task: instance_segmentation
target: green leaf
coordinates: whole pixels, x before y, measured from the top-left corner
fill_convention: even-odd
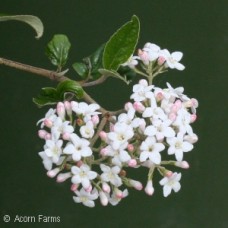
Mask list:
[[[118,73],[117,71],[104,69],[99,69],[99,72],[103,75],[107,77],[112,77],[117,78],[123,81],[128,85],[130,82],[127,78],[126,75],[123,75],[123,76]]]
[[[65,96],[65,93],[72,93],[77,97],[75,98],[81,99],[83,97],[83,93],[84,93],[82,88],[76,81],[70,80],[66,80],[61,82],[60,82],[57,87],[56,89],[57,91],[58,96],[63,100]]]
[[[60,34],[56,34],[58,35],[54,35],[54,36],[50,42],[48,44],[46,50],[46,54],[52,63],[54,65],[58,66],[59,70],[60,69],[66,64],[68,57],[69,52],[71,45],[66,35]]]
[[[87,64],[77,62],[72,65],[73,69],[77,72],[78,75],[84,79],[87,78],[88,74],[88,69],[86,65]]]
[[[75,71],[84,79],[85,79],[88,77],[89,77],[88,79],[94,80],[98,79],[101,75],[99,71],[97,71],[101,68],[103,68],[103,64],[102,60],[104,48],[105,45],[103,44],[91,55],[83,59],[84,63],[81,63],[77,62],[72,65]]]
[[[37,35],[36,36],[37,39],[41,37],[43,33],[44,27],[42,22],[38,17],[31,15],[0,15],[0,22],[2,21],[15,20],[27,23],[28,24],[34,29],[35,29]]]
[[[119,66],[127,61],[134,52],[136,46],[138,41],[140,28],[140,25],[138,17],[134,15],[131,20],[125,24],[114,33],[106,44],[103,55],[103,65],[105,69],[112,70],[118,70]]]
[[[83,97],[83,90],[81,86],[76,82],[71,80],[67,80],[60,82],[57,86],[57,88],[49,87],[42,88],[42,89],[39,95],[35,98],[33,98],[33,102],[39,106],[41,107],[47,105],[52,105],[57,103],[57,102],[65,100],[66,97],[69,93],[79,99]]]
[[[39,106],[41,107],[47,105],[51,105],[55,104],[60,100],[57,93],[56,89],[51,87],[45,87],[44,89],[43,87],[39,95],[35,98],[33,98],[33,102]]]
[[[100,68],[103,68],[103,55],[105,44],[102,45],[89,57],[91,66],[91,70],[90,75],[94,80],[98,79],[101,75],[99,71]]]

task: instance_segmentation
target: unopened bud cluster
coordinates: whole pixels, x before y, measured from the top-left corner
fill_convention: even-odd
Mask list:
[[[159,183],[163,188],[163,193],[166,198],[172,191],[176,192],[180,190],[181,173],[170,170],[175,167],[185,169],[189,168],[188,162],[184,160],[185,153],[193,150],[193,144],[199,139],[193,131],[191,125],[196,119],[197,100],[186,96],[182,87],[174,88],[167,82],[167,88],[163,89],[149,84],[147,80],[141,79],[138,84],[134,85],[130,101],[125,104],[124,111],[117,116],[109,116],[101,115],[99,105],[73,101],[59,102],[55,109],[50,109],[41,121],[41,128],[38,133],[40,138],[45,139],[44,151],[39,152],[48,176],[52,178],[56,177],[56,181],[60,183],[70,179],[71,185],[70,189],[75,193],[74,201],[89,207],[95,207],[95,201],[98,197],[103,206],[109,204],[116,205],[128,195],[128,188],[133,188],[137,190],[144,190],[149,196],[154,194],[153,180],[154,171],[158,170],[162,177]],[[168,61],[172,58],[176,68],[183,68],[179,62],[180,54],[168,55],[167,51],[162,51],[155,45],[147,43],[143,49],[139,51],[138,56],[134,61],[141,61],[146,67],[155,60],[159,65],[166,64],[172,66]],[[130,169],[140,169],[148,169],[148,177],[145,184],[128,175]]]

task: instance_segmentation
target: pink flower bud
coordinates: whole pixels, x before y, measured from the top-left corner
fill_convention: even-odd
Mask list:
[[[140,191],[141,189],[142,191],[143,186],[141,182],[134,180],[131,179],[129,182],[131,186],[132,184],[132,187],[136,188],[135,189]]]
[[[128,162],[128,166],[130,167],[134,167],[133,168],[137,166],[137,161],[134,159],[130,159]]]
[[[162,66],[160,65],[164,65],[163,64],[166,60],[167,59],[163,56],[159,56],[158,61],[157,59],[158,65]]]
[[[103,156],[106,156],[108,152],[107,148],[103,148],[100,150],[100,154]]]
[[[196,108],[198,107],[198,101],[194,98],[191,99],[192,103],[192,105],[195,109]]]
[[[154,191],[152,180],[148,180],[147,184],[144,190],[145,190],[146,194],[151,195],[149,196],[153,195]]]
[[[60,173],[57,177],[56,181],[59,183],[62,183],[63,182],[72,176],[70,172],[66,172],[68,173]]]
[[[133,107],[137,112],[141,113],[145,110],[145,106],[140,102],[134,102]]]
[[[177,105],[173,104],[171,107],[171,112],[173,113],[177,113],[178,109],[179,109]]]
[[[40,130],[38,131],[38,135],[41,139],[45,139],[45,137],[48,133],[48,132],[44,130]]]
[[[65,107],[63,103],[62,102],[58,102],[57,105],[57,106],[56,110],[59,117],[61,117],[61,119],[64,119],[65,117]]]
[[[127,102],[124,107],[125,110],[127,111],[133,107],[132,103],[131,102]]]
[[[62,138],[65,140],[69,140],[70,138],[70,134],[68,132],[64,132],[66,133],[63,133]]]
[[[196,121],[197,117],[197,115],[196,114],[192,114],[191,117],[190,123],[191,122],[192,123]]]
[[[123,192],[117,188],[114,189],[115,194],[118,199],[122,199],[124,196],[123,197]]]
[[[177,161],[176,163],[175,161],[175,166],[185,169],[188,169],[189,167],[189,163],[186,161]]]
[[[92,185],[89,186],[89,187],[84,190],[87,192],[91,192],[92,190]]]
[[[147,52],[140,49],[138,49],[138,55],[143,62],[144,64],[148,65],[149,63],[149,56]]]
[[[72,184],[71,187],[71,191],[76,191],[78,187],[78,185],[76,184]]]
[[[103,206],[106,206],[108,203],[108,198],[104,192],[102,191],[99,192],[100,201]]]
[[[134,151],[134,147],[133,144],[128,144],[127,148],[129,152],[133,152]]]
[[[147,80],[143,79],[141,79],[140,81],[139,79],[139,84],[144,86],[148,86],[148,84]]]
[[[169,170],[165,170],[164,175],[167,177],[171,177],[173,174],[173,172]]]
[[[45,140],[50,140],[51,138],[51,134],[49,133],[48,132],[45,136]]]
[[[171,121],[175,121],[177,116],[176,115],[175,113],[171,112],[168,116],[168,117]]]
[[[44,121],[44,125],[49,128],[51,128],[53,124],[53,122],[49,119],[45,119]]]
[[[95,116],[92,116],[91,120],[94,126],[95,126],[99,123],[99,119],[98,115],[93,115]]]
[[[198,136],[197,135],[193,133],[194,134],[184,136],[184,140],[188,141],[190,143],[196,143],[198,140]]]
[[[182,104],[181,99],[180,101],[179,99],[175,101],[175,105],[177,106],[178,110],[182,107]]]
[[[54,168],[56,169],[50,170],[47,172],[47,176],[51,178],[55,177],[60,171],[60,169],[58,168]]]
[[[161,101],[164,97],[163,93],[162,92],[158,92],[156,96],[156,101]]]
[[[105,182],[102,183],[102,188],[104,192],[109,193],[110,193],[111,189],[109,185]]]
[[[66,111],[69,116],[72,114],[72,110],[71,103],[68,101],[64,101],[64,106]]]
[[[103,131],[100,131],[99,133],[99,137],[104,141],[106,141],[107,137],[107,133]]]
[[[81,160],[76,163],[77,167],[81,167],[81,166],[83,163]]]

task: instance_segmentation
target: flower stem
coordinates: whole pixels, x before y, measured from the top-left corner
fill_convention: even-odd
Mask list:
[[[93,146],[96,142],[99,137],[100,130],[101,131],[102,131],[107,122],[107,120],[108,120],[106,116],[104,116],[101,121],[96,133],[90,141],[90,147],[94,147]]]
[[[150,62],[148,68],[148,72],[149,76],[148,74],[148,79],[149,85],[152,85],[153,77],[153,62]]]

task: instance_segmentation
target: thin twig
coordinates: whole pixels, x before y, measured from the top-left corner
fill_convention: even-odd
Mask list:
[[[59,81],[63,81],[69,79],[61,74],[61,72],[59,73],[52,71],[37,67],[36,67],[29,65],[25,64],[10,60],[4,58],[0,58],[0,64],[4,65],[21,70],[32,73],[49,78],[49,79]]]
[[[90,142],[90,146],[93,147],[93,146],[96,142],[99,137],[99,133],[102,131],[108,120],[108,117],[106,116],[104,116],[101,121],[98,128],[96,133],[93,137]]]
[[[24,71],[38,75],[48,78],[52,80],[58,81],[58,82],[66,80],[70,80],[70,78],[63,75],[64,72],[56,72],[41,68],[37,67],[10,60],[3,58],[0,57],[0,64]],[[107,76],[102,76],[97,80],[86,83],[85,81],[78,82],[80,83],[82,87],[86,87],[95,85],[99,84],[103,82],[107,79]],[[122,112],[123,112],[123,110],[113,111],[109,111],[103,108],[103,107],[99,107],[101,108],[99,109],[103,115],[108,115],[106,114],[112,115],[116,115]],[[98,103],[93,99],[84,91],[83,99],[87,102],[90,103]]]
[[[87,87],[97,85],[103,83],[108,77],[104,75],[102,76],[98,79],[94,81],[83,83],[85,84],[82,84],[83,87]]]

